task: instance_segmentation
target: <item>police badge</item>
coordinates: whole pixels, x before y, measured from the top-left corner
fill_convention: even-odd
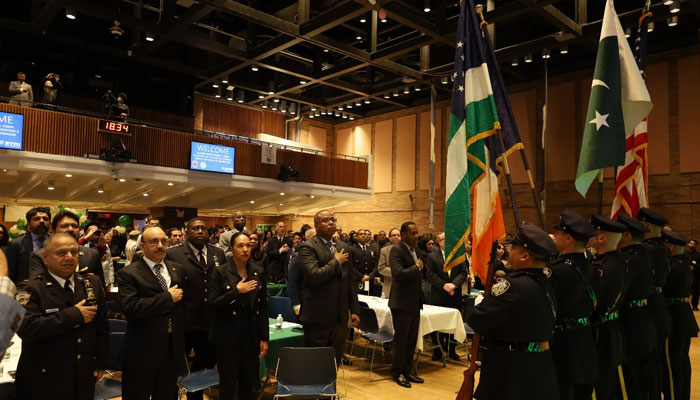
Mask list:
[[[552,273],[551,269],[547,268],[549,267],[544,267],[543,270],[543,272],[546,276],[548,278],[550,277]]]
[[[25,306],[27,305],[30,299],[31,295],[30,291],[23,290],[18,290],[15,296],[15,299],[20,305]]]
[[[497,278],[496,283],[493,284],[492,289],[492,295],[496,296],[500,296],[508,290],[510,286],[510,282],[508,280],[501,278]]]

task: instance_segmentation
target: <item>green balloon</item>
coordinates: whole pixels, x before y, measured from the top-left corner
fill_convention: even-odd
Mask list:
[[[82,213],[79,212],[75,215],[79,218],[78,219],[79,221],[82,216]]]
[[[131,224],[132,220],[131,219],[128,215],[121,215],[118,220],[118,222],[121,227],[125,227],[130,224]]]
[[[25,230],[26,226],[26,223],[24,219],[23,218],[19,218],[17,221],[17,226],[18,230]]]
[[[84,228],[90,223],[92,222],[88,219],[87,219],[81,224],[81,228]]]

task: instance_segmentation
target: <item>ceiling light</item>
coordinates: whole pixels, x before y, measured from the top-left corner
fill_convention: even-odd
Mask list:
[[[289,106],[289,110],[290,114],[295,115],[296,113],[296,103],[291,103]]]
[[[449,81],[448,77],[442,77],[441,79],[441,83],[444,84],[448,84],[449,82]],[[397,95],[398,97],[398,93],[396,90],[395,93],[394,91],[396,97]]]
[[[353,104],[351,103],[347,103],[345,107],[346,109],[350,109],[353,108]]]
[[[525,63],[531,63],[532,61],[532,56],[530,53],[529,55],[525,55],[524,58]]]
[[[314,117],[314,114],[309,114],[308,118],[309,117],[311,119],[315,118]]]
[[[76,19],[76,15],[74,11],[75,10],[69,9],[71,8],[66,8],[66,13],[65,11],[66,17],[67,19],[74,20]]]
[[[362,40],[362,36],[358,35],[356,36],[356,40],[361,41]]]
[[[386,23],[388,21],[386,20],[388,19],[385,18],[381,19],[382,24],[383,23]]]
[[[53,191],[55,188],[55,182],[53,181],[48,181],[48,185],[47,189],[50,191]]]
[[[126,179],[125,178],[121,178],[120,177],[119,182],[126,182]]]
[[[628,38],[631,36],[631,28],[626,28],[625,31],[625,37]]]
[[[431,10],[430,4],[430,0],[424,0],[424,6],[423,10],[425,13],[429,13]]]
[[[311,198],[312,199],[316,198],[315,197],[315,195],[312,194],[308,196]]]
[[[649,22],[648,25],[648,29],[647,29],[649,33],[652,32],[653,32],[654,28],[654,22]]]
[[[355,106],[359,106],[358,107],[362,105],[361,99],[360,101],[359,99],[355,101]]]
[[[145,40],[149,42],[153,42],[155,39],[155,37],[149,33],[146,33],[145,36]]]
[[[95,75],[94,74],[95,78],[100,79],[102,78],[102,75],[96,74]]]
[[[323,49],[324,52],[327,53],[330,51],[327,49]]]
[[[255,204],[255,202],[256,201],[252,200],[251,199],[250,204]]]
[[[343,106],[342,104],[338,106],[338,110],[340,110],[340,111],[344,110],[344,104]]]
[[[670,13],[678,13],[680,10],[680,1],[678,0],[673,0],[669,8]]]
[[[350,120],[354,120],[356,118],[354,116],[350,115],[349,118]]]
[[[560,54],[568,54],[568,45],[564,44],[560,46]]]
[[[365,104],[370,104],[370,102],[371,102],[369,98],[365,98],[364,101]]]
[[[143,193],[144,198],[145,197],[148,197],[149,195],[149,193]]]
[[[220,87],[217,85],[215,93],[215,98],[220,98],[221,96],[221,91],[222,93],[221,87]]]
[[[519,65],[519,60],[518,58],[514,58],[511,62],[511,66],[515,67]]]
[[[226,90],[234,90],[235,88],[234,86],[229,84],[229,85],[226,86]]]
[[[283,203],[279,203],[280,207],[281,206],[285,205]]]
[[[348,118],[348,114],[344,113],[342,114],[342,118],[347,119]]]
[[[167,186],[168,184],[168,186],[172,186],[175,184],[172,182],[168,182]]]
[[[542,52],[542,58],[545,59],[549,59],[551,56],[549,49],[544,48]]]
[[[277,111],[278,109],[278,104],[277,102],[273,102],[271,106],[271,108],[273,111]]]
[[[321,115],[320,112],[321,111],[315,111],[314,114],[315,117],[319,117]]]
[[[417,86],[413,89],[417,92],[421,91],[421,88],[418,86]]]
[[[258,99],[262,99],[266,96],[265,95],[261,93],[259,94],[258,95]]]
[[[315,106],[311,106],[310,109],[312,111],[317,111],[317,107]]]
[[[662,3],[667,6],[668,6],[672,4],[673,2],[673,0],[666,0]]]
[[[274,97],[273,102],[278,103],[280,102],[280,99],[279,98],[275,98]]]
[[[252,64],[254,65],[251,65],[251,70],[255,72],[256,72],[260,69],[259,68],[256,64]]]
[[[320,113],[321,115],[325,115],[327,114],[325,109],[321,109]]]
[[[361,18],[360,21],[360,23],[366,23],[366,19],[365,18]]]
[[[229,81],[228,78],[222,78],[221,82],[224,84],[228,84]],[[231,90],[233,89],[229,89],[227,90]]]
[[[104,190],[103,185],[99,185],[98,188],[97,192],[101,194],[102,193],[104,193]]]
[[[301,78],[299,82],[302,86],[303,85],[307,83],[307,80],[303,78],[302,79]]]
[[[270,95],[274,94],[274,92],[275,86],[273,81],[269,81],[268,84],[268,94]]]
[[[335,117],[339,117],[340,116],[340,112],[338,111],[334,111],[334,113],[333,113]]]
[[[389,99],[391,95],[389,94],[391,93],[386,92],[388,93],[384,93],[383,95],[384,99]]]
[[[280,106],[280,111],[282,111],[284,113],[288,112],[287,111],[287,102],[284,100],[282,100]]]
[[[68,173],[64,175],[66,176],[64,177],[71,178],[72,176],[72,174]]]
[[[669,27],[673,27],[678,25],[678,17],[679,16],[675,15],[667,18],[667,23]]]
[[[233,99],[233,92],[234,91],[230,90],[228,91],[227,92],[227,100],[232,101]]]
[[[268,107],[268,101],[264,101],[262,104],[262,108],[265,109],[269,108]]]
[[[409,94],[410,92],[410,87],[406,87],[403,89],[403,93],[405,94]]]
[[[394,90],[393,93],[393,97],[398,97],[399,95],[399,94],[398,90]]]
[[[215,83],[212,84],[212,87],[215,88],[219,88],[219,84],[215,82]]]
[[[284,192],[280,192],[280,196],[284,196],[286,194]]]
[[[238,103],[242,103],[244,102],[244,98],[245,94],[243,90],[241,90],[238,92],[237,101]]]

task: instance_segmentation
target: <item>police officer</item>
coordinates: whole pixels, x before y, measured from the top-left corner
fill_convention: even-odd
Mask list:
[[[617,221],[625,225],[627,230],[623,234],[618,247],[628,266],[624,291],[624,296],[620,310],[620,319],[627,344],[627,357],[623,365],[625,387],[623,389],[627,394],[629,399],[648,399],[649,387],[649,376],[646,372],[656,345],[656,336],[655,329],[647,308],[647,298],[653,291],[653,282],[648,254],[642,242],[644,235],[649,229],[639,220],[624,214],[619,214]]]
[[[685,256],[690,264],[691,270],[693,272],[692,291],[692,295],[691,304],[694,311],[698,311],[698,303],[700,299],[700,253],[697,249],[697,240],[691,239],[687,245]]]
[[[597,296],[592,284],[594,271],[585,254],[586,246],[590,238],[597,232],[586,219],[570,209],[562,211],[558,225],[554,229],[554,241],[560,252],[560,257],[549,264],[550,278],[558,303],[558,311],[552,343],[552,354],[557,372],[558,386],[561,400],[576,399],[590,399],[598,376],[598,362],[590,319],[596,306]]]
[[[689,356],[689,350],[691,337],[696,337],[698,333],[698,326],[688,300],[691,294],[691,283],[692,273],[688,261],[683,255],[684,247],[690,240],[678,233],[670,230],[663,230],[661,237],[672,255],[670,271],[664,287],[667,302],[673,325],[673,332],[668,339],[665,348],[665,356],[667,364],[665,369],[663,391],[665,399],[690,400],[691,368]],[[672,382],[667,378],[672,376]]]
[[[642,243],[648,252],[652,266],[653,292],[648,298],[648,306],[649,314],[656,329],[656,346],[654,360],[649,366],[650,370],[650,400],[661,399],[661,383],[664,379],[663,372],[663,365],[667,363],[664,353],[665,340],[672,333],[672,322],[664,298],[663,290],[670,268],[670,254],[661,237],[662,228],[668,223],[668,219],[656,210],[644,207],[639,210],[637,217],[650,229]]]
[[[504,400],[541,400],[558,399],[556,388],[557,380],[553,362],[549,347],[555,320],[556,307],[550,282],[544,272],[549,258],[558,251],[548,234],[535,225],[524,222],[513,240],[509,260],[514,271],[497,280],[492,289],[492,294],[466,312],[466,322],[476,331],[486,335],[481,374],[475,397],[481,400],[497,399]]]
[[[98,277],[92,274],[84,276],[76,272],[79,255],[78,245],[74,237],[65,233],[58,233],[44,240],[42,258],[48,270],[20,283],[15,299],[26,308],[26,314],[17,334],[22,338],[22,351],[17,367],[16,384],[17,398],[25,400],[55,399],[60,400],[93,400],[95,382],[102,378],[109,341],[109,331],[102,284]]]
[[[357,233],[357,243],[350,247],[350,259],[355,269],[355,279],[358,283],[359,292],[369,295],[378,296],[381,292],[381,287],[374,284],[374,278],[378,276],[377,268],[379,257],[379,252],[370,243],[370,234],[368,229],[360,229]],[[365,287],[370,289],[366,291]]]
[[[627,270],[627,263],[617,249],[618,244],[627,226],[598,214],[593,214],[590,221],[597,230],[597,234],[589,239],[589,246],[595,250],[596,255],[592,264],[595,271],[594,275],[598,282],[598,296],[597,307],[591,320],[597,332],[596,339],[599,376],[595,386],[596,399],[601,400],[615,398],[615,390],[618,379],[618,366],[622,365],[626,356],[626,350],[624,336],[619,320],[619,309],[622,303],[625,277]]]

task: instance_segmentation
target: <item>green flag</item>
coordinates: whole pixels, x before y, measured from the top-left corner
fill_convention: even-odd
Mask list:
[[[606,4],[588,108],[575,185],[578,192],[584,197],[591,184],[602,168],[623,165],[625,161],[625,143],[626,133],[631,131],[651,110],[653,106],[647,89],[625,36],[612,2],[608,0]]]

